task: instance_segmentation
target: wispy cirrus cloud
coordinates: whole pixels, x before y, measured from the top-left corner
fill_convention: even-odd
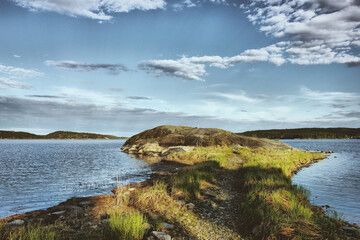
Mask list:
[[[105,70],[110,74],[112,75],[116,75],[120,73],[121,72],[125,72],[130,70],[127,67],[122,64],[109,64],[99,63],[101,64],[93,63],[89,63],[70,61],[54,61],[48,60],[44,63],[48,66],[53,66],[68,70],[72,70],[81,72],[85,71],[89,72],[90,71],[95,71],[100,69],[104,69]]]
[[[163,9],[166,5],[165,0],[96,0],[11,0],[21,7],[29,9],[33,11],[49,11],[56,12],[67,15],[75,17],[84,17],[99,20],[108,20],[112,19],[111,13],[115,13],[128,12],[134,10],[144,10],[142,11],[157,9]]]
[[[31,89],[32,87],[31,85],[21,82],[0,77],[0,87],[1,89],[1,85],[2,86],[6,88],[10,88],[25,89]]]
[[[63,96],[51,95],[25,95],[25,97],[36,98],[42,98],[55,99],[64,98]]]
[[[109,88],[106,90],[113,92],[122,92],[125,90],[122,88]]]
[[[41,72],[39,72],[35,70],[20,68],[11,66],[7,66],[3,65],[0,64],[0,74],[7,77],[7,78],[16,79],[22,79],[35,77],[39,77],[45,75]]]
[[[252,98],[248,96],[247,95],[244,91],[240,91],[240,92],[236,94],[230,93],[226,93],[218,92],[210,93],[209,95],[225,99],[233,101],[236,101],[246,103],[258,103],[262,100],[260,100],[256,98]]]
[[[342,107],[343,105],[344,104],[339,104],[339,102],[351,102],[360,101],[360,95],[356,93],[348,92],[328,92],[318,91],[312,90],[306,87],[301,87],[300,92],[300,98],[315,101],[330,103],[334,103],[333,107]]]
[[[135,100],[152,100],[152,98],[139,96],[129,96],[125,98],[128,98],[126,99]]]

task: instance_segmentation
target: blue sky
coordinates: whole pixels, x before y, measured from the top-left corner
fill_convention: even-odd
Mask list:
[[[159,0],[5,0],[0,3],[0,129],[28,131],[41,134],[57,130],[66,130],[105,133],[127,136],[158,125],[169,124],[222,128],[236,132],[259,129],[311,127],[360,127],[360,6],[357,0],[304,0],[272,1],[188,0],[173,1]]]

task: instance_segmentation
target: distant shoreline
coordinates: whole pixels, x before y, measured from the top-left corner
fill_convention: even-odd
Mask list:
[[[262,130],[248,131],[241,133],[237,133],[238,135],[242,135],[251,137],[255,137],[273,139],[360,139],[360,128],[298,128],[296,129],[280,129]]]
[[[31,133],[26,132],[6,131],[0,131],[0,139],[54,139],[127,139],[127,137],[120,137],[111,135],[107,135],[92,133],[77,132],[65,131],[57,131],[50,133],[46,135],[39,135]]]

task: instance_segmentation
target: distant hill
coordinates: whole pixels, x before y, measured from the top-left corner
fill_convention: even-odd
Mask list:
[[[66,131],[58,131],[45,135],[38,135],[30,133],[24,132],[4,131],[0,131],[0,139],[128,139],[125,137],[119,137],[111,135],[106,135],[91,133],[74,132]]]
[[[297,129],[285,129],[263,130],[249,131],[241,133],[238,133],[238,135],[274,139],[360,139],[360,128],[301,128]]]

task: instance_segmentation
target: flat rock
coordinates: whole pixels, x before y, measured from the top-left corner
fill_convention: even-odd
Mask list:
[[[83,205],[91,205],[92,203],[92,202],[88,200],[86,201],[82,201],[78,204]]]
[[[58,212],[53,212],[50,214],[57,215],[61,215],[65,213],[65,211],[56,211]]]
[[[153,231],[152,234],[155,238],[155,239],[160,240],[171,240],[171,236],[163,232],[155,231]]]
[[[20,219],[16,219],[18,220],[15,220],[6,224],[8,226],[20,226],[25,224],[25,221]]]

